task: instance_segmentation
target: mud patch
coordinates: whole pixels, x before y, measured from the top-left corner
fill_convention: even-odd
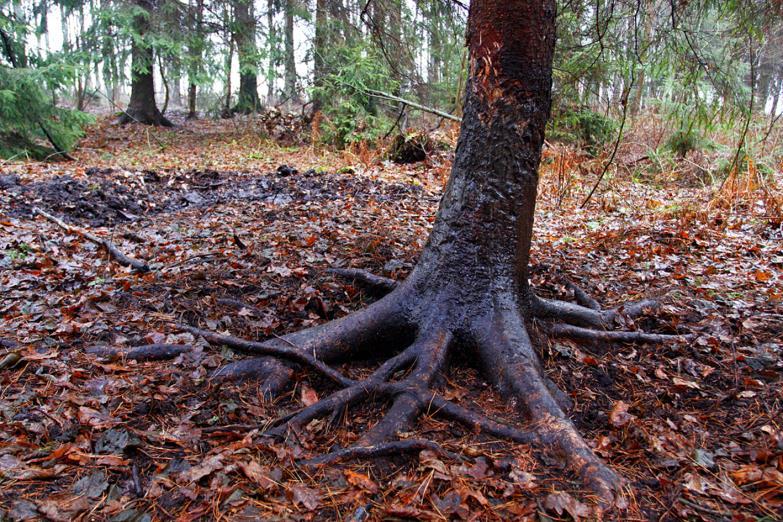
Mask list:
[[[51,212],[71,223],[95,226],[111,226],[118,223],[136,221],[163,212],[174,212],[189,208],[214,206],[236,201],[256,201],[280,205],[339,199],[349,195],[361,201],[371,198],[381,201],[390,201],[415,197],[424,193],[420,187],[403,183],[390,184],[361,177],[349,177],[343,174],[319,174],[312,170],[300,173],[293,167],[267,174],[191,170],[184,172],[131,171],[120,169],[88,169],[83,177],[57,176],[47,180],[26,183],[18,176],[13,174],[0,177],[0,201],[10,216],[31,218],[35,206]]]

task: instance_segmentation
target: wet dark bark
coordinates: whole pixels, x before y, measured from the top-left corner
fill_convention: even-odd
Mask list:
[[[155,98],[153,75],[154,63],[154,51],[150,44],[143,42],[143,38],[150,28],[149,19],[151,15],[153,6],[152,2],[145,0],[136,0],[136,5],[148,11],[146,16],[139,15],[134,18],[135,29],[142,38],[133,40],[131,52],[132,56],[132,78],[131,95],[129,105],[120,118],[120,123],[140,123],[152,125],[172,126],[171,122],[161,114],[156,105]]]
[[[388,439],[410,430],[417,417],[425,411],[465,424],[470,428],[523,443],[531,443],[562,458],[566,467],[606,504],[612,503],[624,482],[593,452],[563,411],[564,397],[544,375],[537,354],[528,336],[527,323],[532,320],[561,321],[572,328],[549,327],[554,334],[582,339],[630,342],[673,342],[682,337],[604,331],[625,315],[637,315],[653,306],[649,301],[605,312],[583,292],[574,290],[579,304],[539,299],[529,286],[529,258],[538,179],[538,168],[551,101],[552,63],[555,33],[555,0],[488,0],[470,3],[468,37],[470,78],[466,87],[465,111],[451,177],[444,193],[432,232],[417,266],[407,280],[400,284],[351,269],[334,272],[389,294],[361,311],[319,326],[263,342],[248,341],[187,326],[181,328],[203,337],[211,343],[227,345],[248,354],[286,359],[327,377],[342,388],[320,401],[273,422],[267,434],[280,437],[326,415],[338,416],[350,404],[373,397],[387,398],[390,405],[382,419],[363,433],[355,445],[314,461],[319,462],[375,456],[403,449]],[[464,351],[506,398],[518,404],[521,416],[532,425],[527,431],[489,419],[436,395],[438,378],[454,351]],[[368,377],[359,381],[346,377],[327,364],[333,361],[383,355],[396,352]],[[398,381],[393,378],[401,370],[409,370]]]
[[[197,87],[195,83],[189,83],[188,88],[188,112],[187,119],[195,119],[198,117],[197,110]]]

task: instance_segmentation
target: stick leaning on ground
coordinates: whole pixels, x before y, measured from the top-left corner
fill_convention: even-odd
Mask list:
[[[56,224],[61,228],[69,232],[74,233],[101,247],[105,248],[112,257],[121,265],[131,267],[133,270],[144,273],[149,272],[150,268],[147,264],[143,262],[128,256],[121,252],[115,244],[108,240],[99,237],[89,232],[75,226],[69,225],[60,219],[36,207],[34,207],[33,212]]]

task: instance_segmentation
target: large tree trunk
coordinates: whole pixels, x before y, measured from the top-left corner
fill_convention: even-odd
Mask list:
[[[172,126],[171,122],[161,114],[156,105],[155,98],[153,75],[154,65],[154,52],[152,46],[143,39],[149,29],[149,18],[154,7],[152,2],[148,0],[136,0],[136,5],[142,8],[147,12],[147,16],[141,15],[134,17],[135,30],[141,37],[133,39],[131,51],[132,59],[132,81],[129,105],[120,118],[120,123],[131,123],[135,122],[152,125]]]
[[[257,111],[261,106],[258,94],[257,72],[258,66],[257,60],[258,56],[255,38],[256,25],[253,7],[253,0],[237,0],[234,9],[236,24],[235,38],[239,61],[240,83],[237,104],[232,111],[244,114],[249,114]]]
[[[226,344],[248,353],[285,358],[310,367],[343,387],[339,391],[283,420],[267,433],[282,436],[369,396],[390,398],[390,408],[378,422],[363,433],[355,445],[320,458],[317,462],[427,448],[426,440],[386,442],[400,432],[409,432],[417,416],[427,411],[453,419],[490,434],[532,444],[561,457],[567,467],[607,504],[613,501],[623,481],[595,455],[563,411],[564,397],[543,374],[537,353],[527,333],[526,319],[561,320],[547,327],[552,334],[582,338],[634,342],[670,342],[683,337],[607,330],[622,313],[616,310],[603,311],[581,289],[573,290],[578,304],[540,299],[529,286],[529,260],[538,178],[537,173],[551,101],[552,64],[555,35],[555,0],[487,0],[471,2],[468,23],[470,75],[466,90],[465,110],[452,173],[444,194],[430,238],[413,273],[402,284],[355,270],[339,270],[341,274],[390,293],[361,311],[323,325],[264,342],[246,341],[190,327],[182,327],[215,343]],[[434,385],[447,364],[449,352],[464,352],[507,399],[518,404],[522,415],[533,426],[527,431],[494,421],[438,396]],[[365,380],[351,380],[325,364],[334,360],[381,355],[390,345],[398,351]],[[650,302],[626,306],[621,312],[634,316]],[[392,380],[395,372],[411,369],[401,380]]]

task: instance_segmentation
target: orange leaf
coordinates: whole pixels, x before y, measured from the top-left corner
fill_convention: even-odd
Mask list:
[[[319,401],[318,396],[315,390],[306,385],[302,385],[301,396],[301,400],[304,406],[309,407]]]

